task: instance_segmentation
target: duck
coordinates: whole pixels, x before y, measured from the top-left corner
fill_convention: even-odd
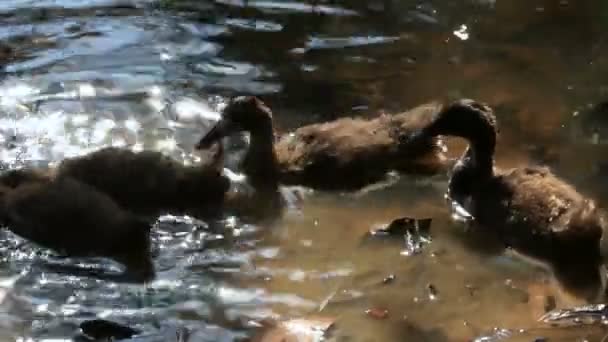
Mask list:
[[[566,292],[588,301],[598,301],[605,297],[605,245],[603,237],[606,226],[605,214],[596,204],[594,200],[578,192],[574,186],[561,179],[545,166],[526,166],[505,170],[495,166],[495,150],[497,138],[497,121],[492,109],[486,104],[467,99],[461,99],[449,104],[439,111],[431,122],[414,135],[423,140],[436,136],[450,136],[462,138],[468,141],[468,147],[452,168],[446,197],[456,205],[465,210],[472,224],[492,233],[502,244],[525,258],[536,261],[549,267]]]
[[[434,104],[424,105],[398,115],[383,115],[373,119],[353,118],[343,118],[329,122],[307,125],[275,138],[272,110],[256,96],[239,96],[231,100],[223,110],[221,119],[200,139],[195,148],[202,149],[231,134],[245,132],[250,135],[250,144],[240,166],[242,171],[253,186],[262,189],[275,188],[278,184],[302,186],[315,189],[331,191],[355,191],[383,180],[388,172],[394,170],[405,173],[418,174],[436,174],[447,169],[448,160],[438,139],[433,138],[411,141],[408,136],[424,125],[425,121],[436,108]]]
[[[203,160],[198,164],[186,165],[158,151],[147,150],[135,151],[119,147],[105,147],[85,155],[65,159],[53,170],[55,178],[69,178],[86,184],[107,195],[121,207],[138,214],[156,218],[160,214],[194,214],[201,217],[216,216],[221,214],[225,204],[226,194],[230,187],[230,180],[224,173],[222,167],[223,149],[221,144],[217,144],[217,151],[212,158]]]
[[[59,179],[66,177],[86,184],[107,195],[121,207],[153,222],[161,215],[167,214],[178,215],[188,215],[203,219],[219,219],[228,215],[235,215],[250,223],[270,223],[280,216],[288,203],[283,193],[277,188],[260,188],[248,184],[242,185],[238,178],[233,179],[230,170],[223,167],[224,149],[222,143],[212,143],[217,148],[213,152],[210,145],[206,152],[214,153],[208,158],[203,158],[198,164],[186,165],[158,151],[147,150],[135,151],[119,147],[105,147],[81,156],[65,159],[55,168],[50,171],[52,177]]]
[[[50,249],[62,255],[70,257],[103,257],[111,259],[123,265],[125,270],[117,279],[139,282],[145,282],[154,278],[155,273],[151,255],[150,230],[151,226],[148,221],[122,208],[107,195],[86,184],[67,177],[55,178],[47,172],[35,169],[22,168],[5,171],[0,176],[0,222],[15,234],[39,246]]]

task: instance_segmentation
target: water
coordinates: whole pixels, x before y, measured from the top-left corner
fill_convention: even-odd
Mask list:
[[[239,94],[258,94],[273,108],[278,127],[284,132],[299,125],[349,115],[372,117],[382,111],[395,112],[430,101],[469,97],[490,103],[496,110],[500,125],[498,165],[506,167],[532,163],[550,164],[556,172],[605,205],[608,194],[606,178],[606,115],[590,110],[607,98],[606,4],[602,1],[515,0],[425,1],[330,1],[317,4],[288,1],[219,1],[3,0],[0,4],[0,40],[16,48],[17,57],[4,62],[0,78],[0,158],[9,167],[25,164],[46,165],[108,145],[160,150],[187,163],[197,160],[190,147],[217,117],[217,111],[228,97]],[[2,232],[0,274],[3,278],[0,333],[2,340],[69,340],[82,320],[100,317],[129,324],[144,331],[143,340],[171,340],[179,331],[187,331],[191,341],[237,341],[256,334],[256,322],[267,319],[284,319],[320,315],[336,318],[333,341],[530,341],[542,336],[554,341],[600,341],[606,333],[601,326],[553,328],[536,321],[544,312],[545,301],[538,291],[549,276],[543,269],[498,252],[486,240],[452,219],[443,197],[447,179],[440,177],[428,181],[403,178],[390,187],[357,195],[316,193],[272,225],[251,226],[229,217],[217,227],[189,218],[163,218],[153,231],[158,279],[146,287],[58,274],[44,266],[58,257]],[[361,243],[368,230],[402,216],[433,217],[430,243],[422,245],[420,253],[404,253],[404,241]],[[378,320],[364,313],[372,308],[389,314]],[[111,268],[116,266],[102,260],[73,260]],[[448,142],[454,156],[462,152],[463,142]]]

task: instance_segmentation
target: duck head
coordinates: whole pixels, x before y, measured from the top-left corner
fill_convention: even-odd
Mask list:
[[[497,131],[496,120],[492,109],[485,104],[468,99],[461,99],[450,104],[444,107],[429,124],[422,131],[425,136],[432,136],[443,135],[460,137],[469,140],[472,144],[482,139],[487,143],[494,145]]]
[[[261,100],[252,96],[241,96],[233,99],[222,112],[222,119],[196,144],[195,149],[204,149],[223,138],[237,132],[247,132],[250,136],[250,142],[248,150],[240,166],[242,171],[248,178],[249,183],[258,189],[274,193],[278,185],[278,166],[274,148],[274,132],[272,122],[272,112]]]
[[[272,111],[259,98],[252,96],[240,96],[231,100],[222,113],[222,119],[196,144],[196,149],[203,149],[225,137],[238,132],[247,132],[251,134],[252,138],[259,137],[273,137],[272,118]]]
[[[459,137],[465,139],[469,142],[469,146],[452,169],[448,189],[448,197],[461,208],[466,207],[466,200],[472,187],[479,179],[492,176],[497,132],[496,121],[493,111],[489,106],[469,99],[461,99],[447,105],[438,112],[431,122],[414,135],[419,139],[427,139],[438,135]]]
[[[456,167],[461,169],[464,165],[468,168],[473,168],[484,174],[490,174],[492,171],[497,132],[498,133],[496,121],[493,111],[488,105],[468,99],[461,99],[446,106],[432,119],[430,123],[419,131],[416,135],[420,138],[426,138],[441,135],[459,137],[465,139],[469,142],[469,146],[460,160]]]

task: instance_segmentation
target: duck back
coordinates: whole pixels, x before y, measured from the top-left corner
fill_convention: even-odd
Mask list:
[[[504,172],[485,182],[480,182],[473,193],[474,203],[474,215],[480,224],[494,228],[507,245],[539,259],[559,263],[587,261],[597,264],[601,258],[597,244],[602,235],[604,222],[594,203],[579,193],[570,185],[562,181],[546,168],[527,167]]]
[[[564,289],[590,301],[595,301],[603,295],[598,289],[602,290],[604,276],[599,265],[603,263],[600,243],[605,225],[603,214],[596,207],[594,202],[580,194],[571,186],[558,178],[546,168],[529,167],[511,170],[486,179],[477,177],[473,183],[466,193],[457,193],[458,197],[450,196],[460,203],[465,200],[475,220],[476,225],[497,237],[499,241],[519,255],[548,266]],[[467,179],[469,175],[465,175],[461,179]]]
[[[5,188],[2,199],[2,210],[4,222],[14,233],[39,245],[73,257],[95,256],[112,258],[139,272],[150,273],[152,269],[150,252],[149,223],[124,210],[109,197],[90,186],[69,178],[29,181],[13,185],[12,189]],[[19,170],[10,176],[13,180],[18,173],[22,173],[24,179],[28,179],[27,170]]]
[[[389,154],[397,152],[395,148],[390,143],[390,137],[380,134],[369,133],[374,129],[369,122],[349,118],[339,120],[329,123],[310,125],[299,129],[279,140],[275,146],[281,182],[287,184],[300,184],[317,188],[330,190],[334,188],[356,189],[383,179],[388,170],[386,166]]]
[[[90,185],[108,195],[120,205],[138,212],[177,211],[183,211],[193,207],[203,208],[220,206],[224,195],[229,186],[229,181],[214,168],[203,165],[185,166],[159,152],[151,151],[135,152],[118,148],[105,148],[81,157],[66,160],[59,165],[57,172],[58,177],[69,177]]]
[[[292,133],[282,137],[275,145],[282,182],[288,184],[302,184],[319,188],[332,189],[336,188],[357,189],[383,179],[388,171],[395,170],[412,173],[432,173],[445,168],[444,160],[438,157],[440,150],[437,146],[436,139],[430,139],[422,144],[418,142],[414,145],[408,137],[421,126],[424,118],[430,115],[429,111],[436,110],[434,106],[427,105],[408,112],[392,116],[386,115],[370,120],[355,118],[345,118],[326,123],[314,124],[299,128]]]

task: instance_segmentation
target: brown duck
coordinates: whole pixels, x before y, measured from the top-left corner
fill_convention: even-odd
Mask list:
[[[488,106],[469,100],[460,100],[442,109],[431,123],[418,133],[421,138],[426,139],[430,136],[446,135],[464,138],[469,141],[469,146],[452,171],[448,192],[450,199],[466,208],[472,216],[473,222],[490,230],[505,244],[521,254],[545,263],[551,267],[557,279],[570,291],[589,300],[597,300],[599,294],[603,297],[604,282],[602,250],[600,242],[605,226],[604,216],[592,200],[577,192],[575,188],[553,174],[549,169],[542,167],[525,167],[508,170],[501,170],[493,166],[497,131],[496,120],[492,110]]]
[[[370,120],[354,118],[344,118],[329,122],[304,126],[275,140],[271,110],[260,100],[255,97],[237,97],[224,109],[222,119],[197,143],[197,148],[204,148],[224,137],[235,132],[244,131],[250,133],[250,145],[242,164],[242,171],[248,176],[248,180],[256,187],[276,187],[278,183],[290,185],[300,185],[323,190],[355,190],[382,180],[388,171],[395,170],[408,173],[431,174],[444,170],[447,159],[444,157],[438,140],[433,138],[411,141],[410,135],[423,125],[437,109],[431,105],[421,106],[404,113],[390,116],[386,115]]]
[[[136,152],[126,149],[112,147],[104,148],[86,155],[62,161],[55,171],[56,178],[68,177],[89,185],[109,196],[121,207],[142,214],[158,215],[168,213],[189,213],[206,216],[219,214],[224,207],[225,195],[231,183],[221,170],[222,145],[218,144],[219,150],[213,160],[206,160],[197,165],[187,166],[157,151],[146,151]]]
[[[151,226],[145,221],[124,210],[109,197],[87,185],[66,177],[56,179],[35,170],[22,169],[7,171],[0,176],[1,221],[14,233],[40,246],[51,249],[70,257],[108,257],[126,266],[123,279],[130,279],[134,281],[146,281],[154,278],[154,268],[151,260],[149,231]]]
[[[224,154],[222,146],[218,142],[214,157],[205,159],[196,165],[185,165],[157,151],[146,151],[136,152],[126,149],[112,147],[104,148],[83,156],[64,160],[53,172],[53,176],[59,179],[65,177],[87,184],[109,196],[122,208],[153,219],[162,214],[186,214],[202,218],[215,218],[227,213],[239,215],[242,219],[256,221],[271,220],[280,215],[284,206],[283,199],[277,189],[266,189],[254,188],[231,190],[231,181],[223,172],[222,163]]]

